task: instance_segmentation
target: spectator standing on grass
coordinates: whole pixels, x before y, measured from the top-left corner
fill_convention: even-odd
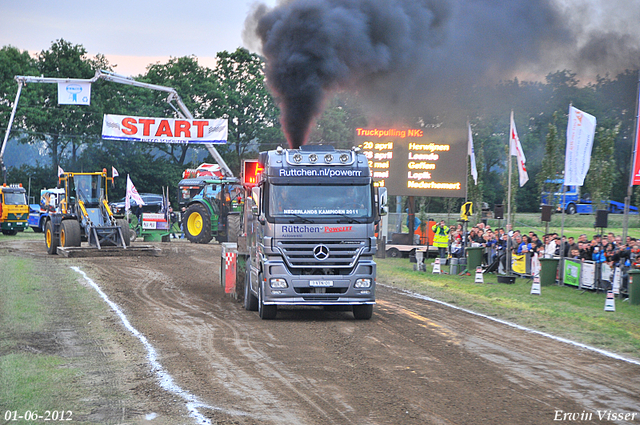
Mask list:
[[[517,249],[517,254],[525,254],[530,251],[529,250],[529,238],[527,235],[523,235],[520,243]]]
[[[169,223],[171,236],[173,238],[178,238],[175,234],[175,230],[174,225],[178,223],[178,219],[177,215],[173,210],[171,204],[168,208],[168,216],[170,224]]]
[[[445,225],[445,221],[441,220],[440,222],[433,225],[431,229],[434,233],[433,242],[434,246],[438,248],[439,258],[446,258],[446,254],[447,250],[450,228]]]
[[[186,207],[183,206],[181,209],[180,222],[180,226],[181,232],[182,232],[180,237],[181,239],[185,237],[185,228],[186,222],[185,224],[186,212]]]
[[[542,241],[540,241],[537,234],[533,233],[531,237],[530,246],[529,250],[536,253],[540,253],[543,249],[543,245]]]
[[[551,234],[545,235],[544,257],[545,258],[551,258],[555,255],[557,247],[556,246],[555,240]]]

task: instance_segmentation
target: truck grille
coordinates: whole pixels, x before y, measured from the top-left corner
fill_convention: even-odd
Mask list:
[[[289,268],[352,268],[355,264],[360,254],[365,248],[365,241],[316,241],[312,242],[294,241],[278,241],[277,246]],[[325,254],[326,258],[322,259]]]

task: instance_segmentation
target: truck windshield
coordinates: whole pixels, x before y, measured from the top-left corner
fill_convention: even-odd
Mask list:
[[[6,205],[26,205],[26,198],[24,193],[13,193],[9,192],[4,194],[4,201]]]
[[[371,189],[369,185],[347,186],[340,185],[328,186],[321,186],[299,185],[293,186],[271,185],[269,195],[269,215],[273,217],[299,216],[306,217],[347,216],[355,218],[367,218],[372,216],[372,208]]]

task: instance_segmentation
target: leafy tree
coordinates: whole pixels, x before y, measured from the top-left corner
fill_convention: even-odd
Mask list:
[[[102,118],[94,103],[90,106],[68,105],[58,105],[57,98],[57,84],[35,84],[29,86],[29,91],[33,92],[31,103],[25,103],[23,125],[29,131],[29,142],[42,142],[49,152],[54,170],[59,164],[66,149],[70,146],[71,154],[71,166],[75,165],[78,150],[86,141],[85,136],[100,134]],[[106,65],[106,60],[101,56],[92,61],[87,58],[85,49],[80,45],[73,45],[65,40],[61,39],[53,43],[50,49],[42,51],[38,56],[38,73],[46,77],[86,79],[92,78],[95,73],[95,67]]]
[[[258,146],[269,145],[276,141],[282,142],[284,138],[278,121],[279,111],[271,95],[266,88],[264,76],[264,63],[259,56],[243,48],[239,48],[232,53],[225,51],[218,53],[216,66],[213,71],[213,76],[217,79],[222,91],[224,109],[218,111],[221,117],[228,118],[229,122],[229,135],[227,151],[232,149],[236,157],[224,157],[230,165],[239,170],[240,162],[247,152],[255,150]]]
[[[555,178],[564,167],[563,166],[561,150],[562,144],[558,136],[557,127],[553,124],[549,124],[548,128],[549,130],[545,142],[545,154],[541,165],[541,169],[536,178],[536,184],[538,188],[539,198],[543,192],[556,193],[560,185],[548,182],[548,180]]]
[[[618,134],[620,125],[617,125],[613,128],[609,128],[599,127],[597,133],[598,144],[592,157],[589,170],[586,179],[586,186],[590,192],[592,201],[596,209],[607,209],[608,205],[603,205],[601,201],[606,201],[610,199],[610,195],[616,178],[616,170],[614,164],[614,156],[615,140]]]
[[[309,144],[332,144],[337,147],[346,148],[353,146],[355,135],[355,128],[366,126],[366,119],[359,107],[354,100],[347,92],[339,92],[329,102],[324,111],[318,120],[309,137]]]
[[[146,74],[138,79],[144,82],[171,87],[177,91],[185,105],[195,118],[221,118],[221,112],[226,106],[223,93],[214,73],[211,69],[199,65],[196,57],[171,58],[166,64],[154,64],[149,66]],[[151,92],[152,103],[145,108],[147,116],[177,117],[178,115],[165,100],[167,95],[163,92],[146,90]],[[180,144],[157,144],[157,148],[162,151],[177,164],[183,166],[188,159],[188,145]]]
[[[26,51],[22,52],[17,48],[9,46],[5,46],[0,51],[0,150],[5,137],[18,88],[18,85],[14,78],[17,75],[32,75],[37,72],[37,65],[35,59],[30,56]],[[12,137],[7,140],[7,143],[12,143],[25,137],[21,133],[12,131]],[[22,91],[21,97],[28,102],[33,96]],[[21,121],[21,116],[17,116],[15,126],[19,128]]]

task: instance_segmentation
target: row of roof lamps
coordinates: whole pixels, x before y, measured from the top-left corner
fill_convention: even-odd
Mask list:
[[[325,153],[324,155],[319,155],[312,152],[308,154],[308,161],[312,164],[317,163],[322,156],[325,163],[329,164],[334,161],[334,153]],[[358,153],[362,150],[358,147],[354,147],[351,152],[347,153],[347,152],[340,153],[338,156],[340,163],[344,164],[353,163],[355,159],[353,155]],[[304,160],[302,153],[296,151],[291,157],[294,163],[299,164]],[[286,150],[279,146],[276,150],[277,154],[282,154],[286,152],[287,158],[288,163],[290,151]]]

